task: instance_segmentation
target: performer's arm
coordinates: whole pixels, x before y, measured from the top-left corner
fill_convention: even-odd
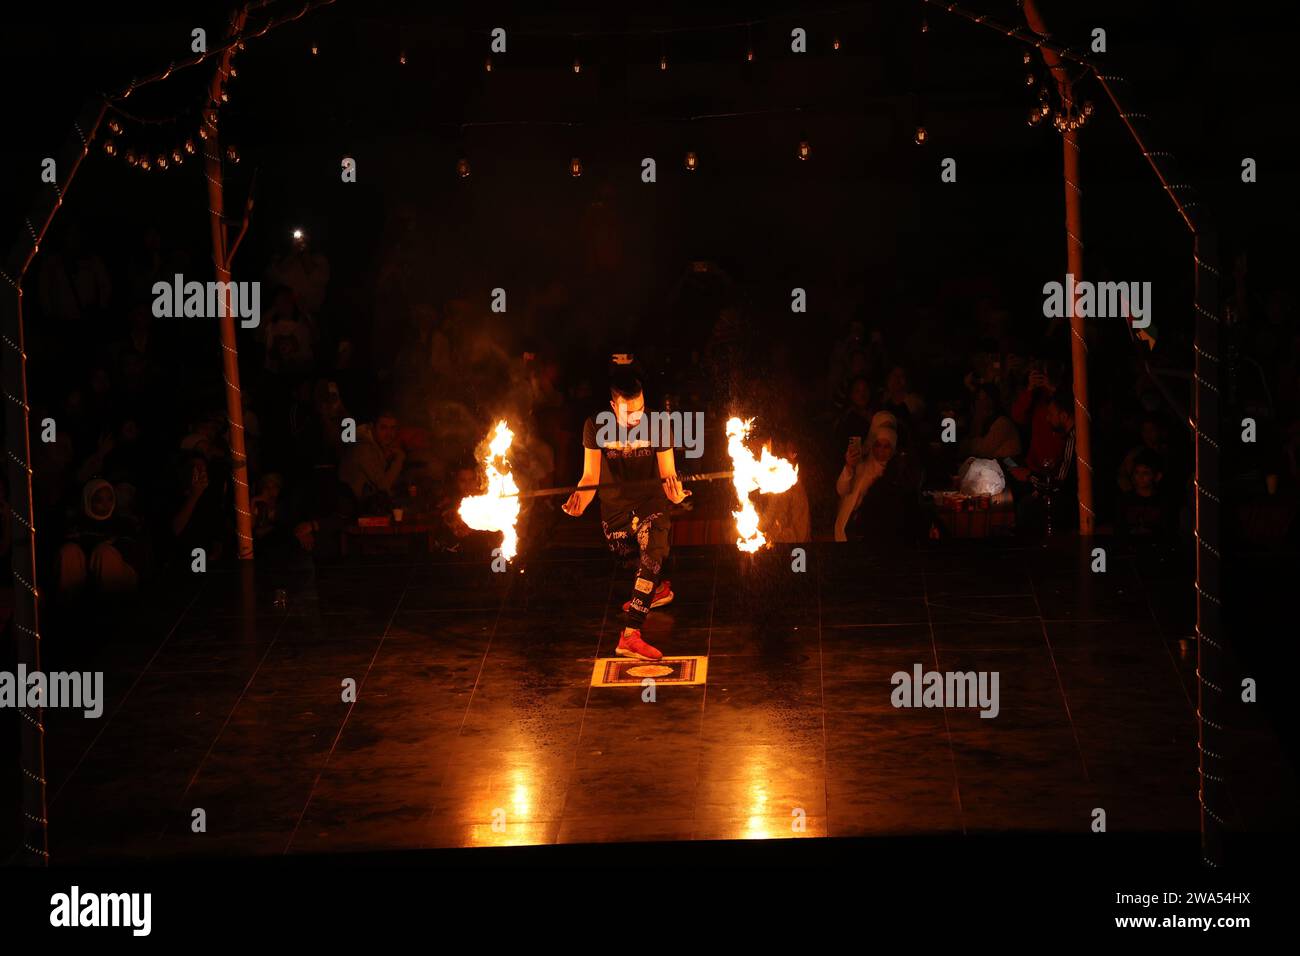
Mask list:
[[[598,485],[600,480],[602,451],[598,448],[584,448],[584,470],[578,485]],[[565,503],[563,509],[566,513],[575,516],[580,516],[596,495],[595,489],[588,491],[575,491]]]
[[[664,481],[665,494],[672,503],[677,504],[682,502],[691,492],[683,488],[676,472],[674,452],[671,448],[656,452],[659,474]]]

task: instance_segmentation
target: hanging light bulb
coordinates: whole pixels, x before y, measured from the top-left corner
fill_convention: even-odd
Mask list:
[[[914,142],[918,145],[922,145],[927,141],[928,133],[925,126],[918,126],[915,131],[914,136]]]
[[[229,77],[237,77],[237,70],[232,64],[229,68],[228,73]]]
[[[922,33],[927,33],[929,29],[928,20],[923,18],[920,29]]]
[[[754,59],[754,52],[751,46],[746,52],[746,61],[751,63]]]
[[[220,94],[220,98],[223,104],[229,102],[229,94],[223,89]]]
[[[1025,83],[1026,87],[1031,87],[1035,85],[1036,79],[1033,73],[1027,73],[1025,77]]]
[[[1039,102],[1047,102],[1050,96],[1049,91],[1045,85],[1039,87],[1038,94]]]
[[[1028,66],[1031,62],[1032,58],[1030,53],[1026,51],[1022,55],[1022,64]]]
[[[661,71],[666,71],[668,66],[666,56],[661,54],[660,62],[659,66]]]
[[[695,152],[691,151],[687,151],[685,158],[685,168],[689,171],[693,172],[697,170],[698,166],[697,156]]]
[[[237,44],[237,48],[239,51],[243,51],[246,49],[244,40],[240,40]]]
[[[234,146],[231,145],[226,148],[226,156],[229,161],[236,164],[238,163],[240,158],[238,152]]]
[[[117,151],[115,143],[110,139],[104,141],[103,147],[105,154],[111,157],[115,156]]]
[[[313,56],[318,55],[319,49],[318,45],[314,42],[311,46],[311,53]]]
[[[147,172],[151,169],[151,161],[146,157],[142,157],[139,161],[139,168]]]
[[[581,62],[579,58],[575,57],[573,62],[572,69],[574,74],[580,74],[582,67]]]
[[[1035,126],[1041,121],[1042,115],[1039,110],[1034,109],[1029,112],[1028,119],[1028,125]]]
[[[183,163],[184,159],[184,154],[180,147],[172,150],[172,161],[178,165]]]
[[[206,127],[201,126],[198,131],[198,134],[202,140],[207,140],[209,135]]]
[[[569,167],[571,175],[576,178],[581,176],[583,169],[581,160],[577,157],[573,157],[570,162],[570,166]]]
[[[186,153],[191,154],[195,153],[195,148],[193,140],[188,137],[184,144],[184,149]]]
[[[800,161],[805,161],[809,159],[811,152],[810,144],[807,140],[803,140],[798,144],[797,157]]]
[[[832,49],[838,51],[840,48],[840,41],[837,35],[832,41]]]
[[[469,178],[471,171],[470,164],[467,158],[463,157],[457,161],[456,168],[457,175],[461,178]]]
[[[1045,118],[1051,112],[1050,105],[1046,102],[1040,103],[1039,109],[1040,115]]]
[[[1083,115],[1086,117],[1091,117],[1094,112],[1094,106],[1092,101],[1086,101],[1083,105]]]
[[[125,159],[128,165],[133,166],[137,166],[138,160],[134,150],[128,149],[125,154]]]
[[[405,65],[407,61],[405,51],[401,51],[399,54],[399,65]]]
[[[168,166],[168,157],[164,154],[159,154],[156,158],[155,163],[156,167],[161,170],[165,170]]]
[[[107,124],[110,131],[115,134],[119,134],[123,131],[121,125],[116,119],[110,119]]]
[[[485,71],[489,73],[492,72],[493,66],[492,58],[490,56],[485,59]]]

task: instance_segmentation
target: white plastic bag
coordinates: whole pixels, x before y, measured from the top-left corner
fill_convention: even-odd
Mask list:
[[[993,459],[984,459],[971,457],[964,462],[959,472],[959,486],[961,493],[968,495],[986,495],[995,496],[1002,492],[1005,487],[1005,477],[999,463]]]

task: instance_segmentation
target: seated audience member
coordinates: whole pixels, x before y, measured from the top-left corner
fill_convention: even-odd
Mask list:
[[[997,388],[988,382],[977,386],[974,397],[970,425],[971,435],[963,444],[963,451],[966,455],[981,458],[997,459],[1008,458],[1018,459],[1021,454],[1021,439],[1015,424],[1000,408],[1000,398]]]
[[[1145,415],[1140,426],[1140,444],[1131,449],[1122,461],[1117,473],[1117,483],[1121,492],[1128,493],[1134,489],[1133,472],[1137,458],[1143,451],[1150,451],[1159,457],[1162,462],[1167,459],[1168,449],[1159,419],[1153,415]]]
[[[860,374],[851,381],[848,391],[848,405],[835,422],[835,453],[837,458],[844,453],[853,437],[864,441],[870,429],[870,387],[867,377]]]
[[[79,594],[92,585],[100,594],[119,594],[134,591],[139,583],[138,569],[127,559],[136,549],[129,537],[129,527],[114,519],[116,496],[113,486],[104,479],[93,479],[84,486],[82,494],[82,514],[72,523],[66,540],[59,552],[59,590],[65,594]]]
[[[1176,530],[1177,516],[1173,505],[1161,487],[1164,465],[1160,456],[1147,448],[1134,458],[1131,476],[1133,489],[1124,494],[1121,500],[1119,512],[1118,531],[1125,535],[1153,538],[1170,538]]]
[[[406,461],[406,452],[398,440],[399,424],[396,415],[388,410],[379,414],[373,424],[359,426],[357,440],[346,447],[338,478],[348,486],[362,507],[363,514],[368,510],[376,512],[386,511]]]
[[[757,496],[757,507],[760,513],[760,529],[773,543],[793,543],[811,541],[811,522],[808,498],[803,482],[799,481],[786,492],[780,494],[762,495]],[[798,464],[798,451],[792,443],[784,439],[773,439],[772,454]]]
[[[483,493],[477,466],[473,459],[468,456],[457,461],[451,468],[438,498],[436,508],[443,525],[436,538],[445,550],[456,550],[459,546],[459,540],[473,533],[460,517],[458,511],[460,503],[463,498]]]
[[[900,365],[894,365],[888,373],[883,391],[877,406],[877,410],[891,413],[896,419],[896,429],[901,447],[907,449],[912,447],[916,431],[921,422],[925,407],[923,399],[914,392],[910,391],[907,371]]]
[[[1037,462],[1012,468],[1009,475],[1017,505],[1017,527],[1023,531],[1037,531],[1049,518],[1053,526],[1067,525],[1077,517],[1075,459],[1075,406],[1072,392],[1056,390],[1046,403],[1044,422],[1061,444],[1056,459]]]
[[[891,413],[879,411],[873,419],[865,451],[853,448],[846,453],[845,466],[837,480],[836,488],[840,501],[834,529],[835,541],[865,540],[875,543],[899,543],[915,523],[917,486],[907,455],[900,453],[896,418]]]
[[[219,474],[212,471],[208,460],[200,453],[192,452],[182,457],[177,469],[179,487],[169,521],[170,545],[168,549],[172,558],[188,565],[192,561],[194,548],[203,548],[208,563],[221,558],[224,552],[226,523],[225,503],[226,482]]]
[[[260,478],[257,483],[257,493],[250,503],[253,510],[253,532],[255,539],[264,538],[274,533],[282,524],[280,510],[280,498],[283,487],[283,480],[278,473],[268,473]]]
[[[1037,360],[1031,365],[1026,386],[1014,400],[1010,412],[1012,420],[1022,428],[1029,428],[1029,445],[1023,465],[1031,469],[1047,469],[1051,463],[1060,460],[1064,438],[1048,422],[1050,401],[1060,384],[1060,369],[1054,364]]]

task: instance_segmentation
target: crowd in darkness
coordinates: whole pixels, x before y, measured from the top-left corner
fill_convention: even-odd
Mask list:
[[[263,282],[261,322],[238,333],[242,412],[255,548],[260,562],[336,556],[356,518],[404,508],[436,525],[435,546],[454,551],[471,535],[455,512],[461,496],[481,491],[476,448],[499,414],[518,425],[511,459],[524,487],[572,482],[582,467],[580,424],[606,401],[605,364],[611,351],[634,353],[651,405],[706,413],[706,465],[722,453],[721,423],[738,409],[760,419],[756,435],[801,466],[801,480],[794,494],[763,502],[765,528],[775,541],[834,539],[897,546],[950,533],[925,492],[956,490],[968,458],[997,461],[1015,534],[1067,533],[1077,519],[1074,403],[1067,325],[1013,312],[999,286],[988,282],[877,310],[863,288],[840,290],[802,316],[714,261],[686,261],[662,308],[611,318],[607,304],[618,279],[595,262],[585,275],[541,283],[517,293],[509,319],[490,311],[490,296],[460,288],[434,297],[418,279],[426,266],[399,239],[410,226],[398,213],[369,288],[348,288],[307,234],[235,277]],[[215,322],[154,318],[153,283],[203,272],[207,250],[187,249],[148,227],[110,256],[68,216],[36,261],[25,302],[31,372],[32,457],[41,577],[63,605],[96,607],[188,569],[198,548],[211,567],[237,554],[231,440]],[[1098,531],[1175,546],[1190,533],[1192,446],[1186,421],[1170,409],[1189,394],[1176,335],[1163,368],[1121,321],[1096,335],[1091,382],[1092,475]],[[1235,503],[1294,501],[1300,482],[1300,345],[1294,302],[1284,285],[1260,297],[1246,295],[1244,256],[1230,308],[1240,404],[1259,424],[1258,440],[1228,466],[1224,479]]]

